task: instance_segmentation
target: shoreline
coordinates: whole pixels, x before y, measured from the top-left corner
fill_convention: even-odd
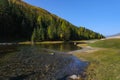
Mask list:
[[[68,52],[68,54],[74,54],[72,55],[77,54],[81,54],[90,53],[100,50],[102,48],[96,48],[88,46],[84,47],[80,47],[83,49],[77,50],[76,50]]]
[[[37,42],[33,42],[33,43],[29,41],[25,41],[27,42],[18,42],[18,44],[55,44],[64,43],[64,41],[47,41]]]
[[[17,45],[17,43],[0,43],[0,46],[12,45]]]
[[[0,45],[6,45],[19,44],[53,44],[66,43],[74,43],[74,45],[84,44],[88,43],[92,43],[98,40],[79,40],[73,41],[75,40],[71,41],[48,41],[34,42],[32,43],[31,41],[27,41],[19,42],[0,42]]]
[[[67,42],[63,41],[47,41],[37,42],[33,42],[33,43],[30,41],[27,41],[23,42],[1,42],[0,45],[6,45],[19,44],[53,44],[66,43],[78,43],[74,45],[76,45],[80,43],[86,43],[86,41],[65,41]]]
[[[4,42],[2,43],[1,41],[0,46],[11,45],[27,45],[40,44],[54,44],[65,43],[62,41],[49,41],[39,42],[35,42],[33,43],[29,41],[25,41],[27,42]]]

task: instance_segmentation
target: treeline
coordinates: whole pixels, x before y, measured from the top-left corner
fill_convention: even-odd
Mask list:
[[[7,40],[11,39],[12,38],[14,40],[22,40],[37,41],[54,40],[72,40],[95,39],[99,39],[104,37],[104,36],[98,33],[97,33],[85,28],[86,27],[77,27],[73,25],[65,20],[55,15],[50,13],[43,9],[32,6],[20,0],[1,0],[0,3],[0,39]]]

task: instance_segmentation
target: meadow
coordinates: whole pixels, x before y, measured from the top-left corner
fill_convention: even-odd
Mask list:
[[[90,52],[86,53],[75,53],[74,55],[81,59],[89,62],[90,64],[87,69],[85,73],[86,75],[87,73],[87,76],[85,80],[120,80],[120,48],[119,50],[120,46],[120,39],[108,39],[106,40],[100,40],[93,43],[88,44],[89,46],[101,48],[100,50],[94,52],[88,53]]]

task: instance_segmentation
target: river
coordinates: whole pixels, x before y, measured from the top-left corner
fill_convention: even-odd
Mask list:
[[[82,49],[72,44],[66,43],[68,44],[50,44],[32,45],[18,45],[0,46],[0,80],[65,80],[66,77],[73,75],[79,75],[83,76],[82,72],[83,73],[88,64],[87,62],[81,61],[74,56],[66,53],[68,52],[80,49]]]

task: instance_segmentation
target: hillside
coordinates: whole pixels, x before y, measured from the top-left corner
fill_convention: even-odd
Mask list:
[[[120,33],[107,37],[107,39],[116,38],[120,38]]]
[[[7,41],[24,41],[26,40],[33,41],[58,40],[72,40],[95,39],[99,39],[104,37],[104,36],[91,30],[87,29],[83,27],[77,27],[65,20],[41,8],[36,7],[28,4],[24,2],[21,0],[0,0],[0,41],[4,42]]]
[[[111,36],[120,36],[120,33],[116,34]]]

